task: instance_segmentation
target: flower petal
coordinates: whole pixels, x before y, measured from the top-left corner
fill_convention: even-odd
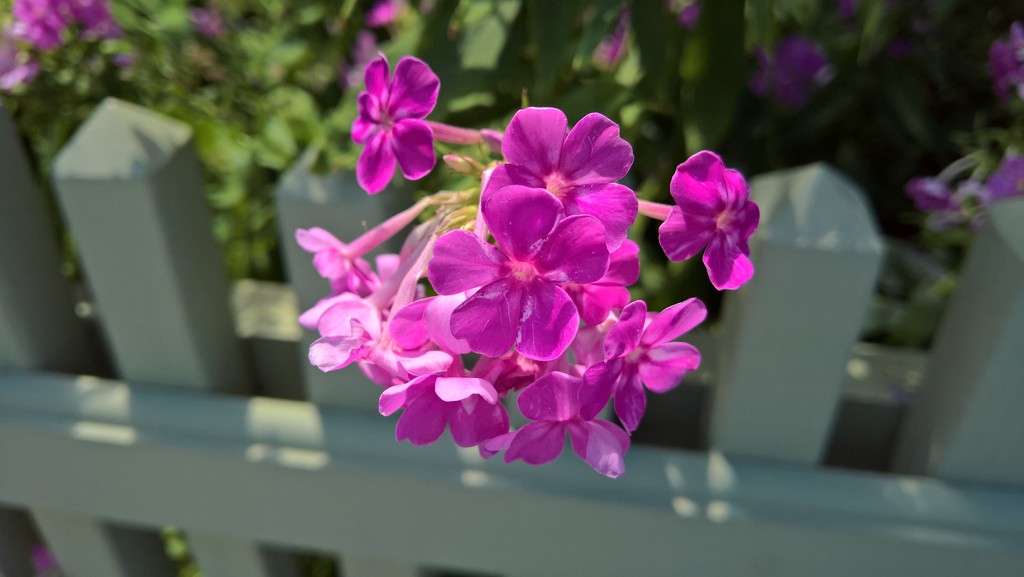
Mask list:
[[[396,441],[409,440],[411,444],[419,446],[430,444],[436,441],[443,433],[448,422],[449,406],[432,394],[426,393],[419,396],[408,405],[399,419],[396,428]]]
[[[416,350],[428,345],[429,337],[424,319],[425,312],[429,304],[436,296],[417,300],[402,308],[389,319],[388,330],[394,340],[403,348],[409,350]]]
[[[551,282],[571,282],[582,284],[595,282],[602,278],[607,271],[610,257],[605,241],[604,229],[598,219],[585,215],[569,216],[560,221],[546,238],[536,254],[534,263],[538,271]]]
[[[492,384],[484,379],[467,377],[438,377],[435,383],[435,392],[440,399],[447,402],[455,402],[464,400],[476,394],[490,404],[498,402],[498,395]]]
[[[529,169],[523,166],[505,163],[497,166],[491,171],[486,183],[483,188],[481,203],[486,202],[490,195],[507,186],[514,185],[518,185],[533,188],[546,188],[543,179],[529,171]]]
[[[585,420],[590,420],[596,417],[607,404],[615,390],[625,365],[624,360],[616,358],[594,364],[588,368],[584,374],[582,386],[579,393],[581,405],[580,417]]]
[[[605,341],[605,350],[608,358],[622,357],[633,351],[639,346],[644,329],[647,312],[647,307],[645,301],[640,300],[630,303],[623,309],[618,321],[609,331]]]
[[[562,145],[559,172],[565,179],[575,185],[604,184],[612,182],[625,176],[633,162],[633,153],[630,144],[619,136],[619,125],[602,115],[597,113],[590,113],[581,119],[571,130]]]
[[[606,320],[612,310],[622,308],[630,301],[631,295],[626,287],[618,286],[606,286],[598,284],[590,284],[588,285],[577,285],[575,290],[567,291],[573,299],[581,317],[587,325],[594,326]]]
[[[576,211],[598,217],[605,229],[606,242],[610,250],[618,248],[625,239],[629,228],[635,222],[638,211],[638,201],[635,193],[625,185],[613,184],[591,185],[574,189],[570,197],[566,199],[568,213]]]
[[[658,233],[659,243],[670,260],[676,262],[689,259],[696,255],[712,238],[716,229],[715,218],[697,214],[687,214],[677,206],[671,209],[668,219],[660,225]]]
[[[707,310],[703,302],[696,298],[690,298],[683,302],[675,304],[658,313],[644,331],[641,344],[646,347],[653,347],[676,339],[702,322],[706,318]]]
[[[506,451],[504,457],[505,462],[510,463],[516,460],[521,460],[532,465],[539,465],[547,463],[557,458],[565,447],[565,427],[561,422],[530,422],[517,431]]]
[[[433,135],[429,126],[421,120],[407,119],[396,122],[392,130],[392,147],[399,166],[404,176],[410,180],[418,180],[433,170],[436,160],[433,143]]]
[[[545,190],[513,185],[492,193],[482,205],[483,215],[499,247],[515,260],[526,261],[534,255],[555,226],[562,214],[562,205],[557,199]]]
[[[433,297],[425,312],[424,319],[426,330],[430,337],[441,349],[453,354],[463,354],[471,352],[471,348],[465,340],[456,338],[451,331],[451,316],[454,310],[466,300],[465,293],[459,293],[452,295],[441,295],[437,297]]]
[[[646,409],[646,395],[636,367],[628,364],[624,370],[614,397],[614,411],[627,432],[631,433],[635,431]]]
[[[391,84],[391,90],[388,102],[388,110],[392,118],[396,120],[407,118],[421,119],[425,117],[433,110],[438,97],[440,82],[437,76],[425,62],[414,57],[407,56],[399,59]]]
[[[308,354],[309,362],[324,372],[338,370],[347,366],[361,357],[363,341],[360,334],[355,336],[338,336],[322,337],[311,343]]]
[[[379,338],[381,331],[380,313],[376,308],[357,296],[346,293],[350,298],[338,298],[336,303],[328,309],[320,316],[317,327],[322,336],[349,336],[355,333],[353,329],[354,322],[369,335],[372,340]]]
[[[428,265],[428,278],[434,290],[443,295],[449,295],[463,292],[497,280],[507,259],[498,249],[469,232],[464,230],[455,230],[445,234],[436,241],[433,256]]]
[[[381,394],[379,401],[379,413],[384,416],[389,416],[405,406],[420,395],[429,390],[430,386],[436,377],[433,375],[424,375],[402,384],[389,387]]]
[[[509,418],[507,412],[501,403],[489,403],[477,396],[473,396],[456,404],[450,412],[449,422],[451,434],[457,445],[464,447],[474,446],[507,433],[509,426]]]
[[[717,154],[710,151],[702,151],[695,154],[678,166],[670,182],[670,193],[684,212],[695,212],[703,214],[718,214],[726,207],[728,191],[725,165]]]
[[[589,465],[598,472],[610,478],[616,478],[625,472],[624,457],[629,447],[629,439],[628,435],[612,423],[602,420],[595,420],[587,422],[570,425],[569,430],[574,452]]]
[[[531,359],[545,361],[556,359],[564,353],[575,336],[579,326],[579,317],[576,307],[563,289],[541,279],[535,279],[524,287],[522,294],[521,314],[515,348],[520,354]]]
[[[700,362],[700,352],[691,344],[680,342],[669,342],[649,350],[639,365],[639,376],[645,387],[654,392],[663,393],[677,386],[682,380],[686,373],[698,369]]]
[[[406,354],[406,353],[396,355],[397,363],[407,372],[411,375],[417,376],[438,373],[448,369],[454,360],[452,356],[442,351],[437,350]]]
[[[296,229],[295,234],[296,243],[307,252],[314,253],[330,249],[342,251],[347,246],[329,232],[319,227],[312,227],[308,229]]]
[[[374,98],[379,103],[387,103],[390,85],[390,73],[388,61],[383,54],[379,54],[379,56],[367,65],[364,72],[365,92]]]
[[[522,415],[530,419],[538,421],[565,421],[570,420],[579,415],[581,407],[579,396],[583,380],[561,372],[552,372],[540,378],[524,390],[518,397],[517,404]]]
[[[385,188],[393,177],[396,161],[391,142],[391,134],[387,132],[377,132],[370,140],[361,153],[356,168],[357,181],[364,190],[371,194],[376,194]]]
[[[640,249],[635,242],[627,239],[615,250],[611,253],[608,270],[599,282],[606,285],[616,285],[629,286],[638,281],[640,267],[638,254]]]
[[[709,244],[703,259],[713,286],[719,290],[735,290],[750,280],[754,273],[754,267],[748,257],[742,250],[736,237],[724,234],[716,234]]]
[[[485,286],[454,310],[451,317],[451,330],[455,337],[466,341],[474,352],[493,357],[497,357],[506,353],[515,342],[522,314],[522,287],[520,283],[507,279],[500,279]]]
[[[531,107],[518,111],[512,118],[506,130],[502,143],[502,151],[507,161],[514,164],[522,165],[538,176],[543,176],[553,173],[557,168],[567,129],[567,120],[563,111],[553,108],[543,108]]]
[[[380,105],[376,98],[366,92],[361,92],[357,98],[358,114],[352,125],[351,132],[352,139],[355,143],[364,144],[381,128],[380,113],[379,109]]]

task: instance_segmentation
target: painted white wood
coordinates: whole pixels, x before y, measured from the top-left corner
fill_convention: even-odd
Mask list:
[[[961,275],[958,288],[941,322],[922,385],[911,406],[896,456],[896,467],[904,472],[935,474],[942,477],[1024,485],[1024,419],[1021,412],[1024,407],[1024,200],[996,203],[987,223],[974,240]]]
[[[19,577],[31,575],[33,567],[32,558],[32,547],[41,543],[35,531],[30,518],[24,511],[16,510],[0,506],[0,577]]]
[[[68,280],[61,272],[61,255],[56,234],[46,212],[42,196],[38,189],[14,123],[0,103],[0,172],[4,186],[0,194],[0,366],[7,366],[76,372],[92,372],[96,370],[95,348],[89,339],[83,320],[77,317],[74,311],[75,304]]]
[[[414,565],[385,558],[369,558],[360,556],[356,554],[342,554],[341,559],[341,577],[422,577],[423,573]]]
[[[191,553],[204,577],[298,577],[297,564],[285,553],[268,551],[257,543],[234,537],[193,532],[187,536]]]
[[[629,452],[626,475],[614,481],[600,477],[570,455],[544,468],[481,461],[472,451],[457,451],[448,443],[418,449],[392,441],[393,421],[355,411],[327,410],[308,403],[156,390],[110,381],[0,370],[0,496],[20,506],[108,518],[125,524],[183,526],[197,532],[311,550],[338,551],[405,564],[509,575],[663,576],[682,572],[727,577],[861,577],[872,574],[917,577],[1018,577],[1024,573],[1024,492],[932,479],[794,466],[770,461],[636,446]]]
[[[350,242],[370,228],[411,205],[411,195],[406,191],[390,188],[376,195],[369,195],[357,185],[354,174],[338,172],[324,175],[316,174],[312,167],[315,157],[312,151],[303,156],[281,180],[276,195],[282,250],[288,279],[296,294],[300,311],[304,311],[331,292],[328,281],[319,276],[312,264],[312,255],[302,250],[295,241],[295,229],[300,228],[320,227],[330,232],[344,242]],[[319,336],[313,331],[302,329],[303,335],[297,353],[303,368],[307,398],[315,402],[376,412],[381,389],[366,378],[356,366],[325,374],[308,362],[308,347]],[[386,250],[395,251],[400,250],[402,238],[388,244]]]
[[[176,577],[176,573],[163,548],[163,543],[155,533],[111,527],[93,519],[72,514],[34,508],[33,516],[51,551],[66,574],[75,577],[137,577],[143,575],[155,577]]]
[[[719,363],[720,378],[713,390],[709,433],[712,446],[726,453],[814,463],[821,459],[847,370],[847,363],[867,312],[884,251],[873,217],[861,193],[851,182],[827,165],[817,164],[755,178],[751,183],[751,197],[761,208],[761,225],[751,241],[752,260],[757,270],[751,282],[726,297]]]
[[[193,150],[191,129],[185,124],[128,103],[109,98],[103,101],[60,153],[52,170],[63,210],[76,241],[120,375],[135,381],[226,391],[241,391],[248,383],[241,345],[234,335],[222,262],[211,232],[210,217],[204,196],[201,170]]]

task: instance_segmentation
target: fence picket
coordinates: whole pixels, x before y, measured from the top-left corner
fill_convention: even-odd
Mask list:
[[[859,189],[827,165],[817,164],[754,178],[751,184],[752,197],[762,210],[760,229],[751,242],[752,258],[757,270],[754,280],[726,298],[718,383],[714,387],[710,419],[711,445],[724,452],[810,463],[818,462],[824,449],[845,376],[846,364],[863,323],[884,252],[873,218]]]
[[[315,157],[312,151],[302,157],[293,169],[285,175],[278,187],[276,197],[285,266],[290,283],[296,293],[300,310],[306,310],[328,294],[330,288],[327,280],[320,277],[312,265],[312,256],[301,249],[295,241],[295,229],[300,228],[321,227],[345,242],[351,241],[371,226],[383,221],[396,212],[408,207],[410,195],[397,190],[389,190],[371,197],[357,185],[353,174],[341,172],[324,175],[315,174],[312,167]],[[326,375],[307,362],[308,347],[317,336],[315,332],[304,329],[298,352],[303,368],[308,398],[314,402],[375,411],[378,405],[379,387],[371,383],[355,365]],[[397,245],[390,243],[389,250],[400,249],[400,239]]]
[[[253,542],[247,542],[236,538],[206,534],[190,533],[189,539],[190,548],[198,566],[204,577],[256,577],[272,575],[276,577],[298,577],[298,566],[287,553],[266,550]]]
[[[33,570],[31,559],[33,546],[38,544],[39,540],[28,514],[23,511],[0,507],[0,577],[19,577],[32,575]]]
[[[68,281],[60,272],[61,259],[59,247],[15,126],[6,111],[0,104],[0,172],[3,176],[4,186],[0,199],[0,366],[92,373],[97,369],[97,351],[91,342],[83,321],[74,314],[74,302]]]
[[[422,577],[423,573],[415,565],[387,559],[364,557],[357,554],[341,555],[342,577]]]
[[[1021,417],[1021,408],[1024,404],[1024,238],[1024,200],[1004,201],[993,207],[989,221],[975,238],[961,275],[959,287],[941,322],[921,389],[911,405],[896,454],[895,467],[905,472],[930,474],[950,478],[1024,485],[1024,461],[1020,459],[1024,438],[1024,421]]]
[[[64,571],[74,577],[176,577],[176,571],[165,553],[162,541],[155,533],[111,526],[95,520],[71,514],[51,511],[35,510],[33,516],[51,551]]]
[[[76,239],[88,281],[92,288],[120,375],[133,381],[229,391],[242,390],[248,382],[240,343],[235,336],[228,306],[228,290],[219,253],[212,237],[209,212],[205,204],[200,167],[191,146],[192,131],[187,125],[110,97],[102,103],[59,154],[53,171],[63,210]]]

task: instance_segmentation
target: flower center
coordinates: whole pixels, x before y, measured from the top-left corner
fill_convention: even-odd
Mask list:
[[[625,356],[625,360],[629,363],[637,363],[647,352],[645,347],[639,346],[631,351]]]
[[[733,215],[731,211],[724,211],[717,217],[716,222],[716,226],[718,230],[723,230],[727,229],[732,219]]]
[[[563,176],[557,172],[553,172],[544,178],[545,189],[558,198],[561,199],[568,188],[569,184]]]
[[[525,282],[536,278],[539,274],[535,267],[530,262],[512,262],[510,269],[510,275],[517,280]]]

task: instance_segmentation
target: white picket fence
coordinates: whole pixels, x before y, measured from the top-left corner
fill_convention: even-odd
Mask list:
[[[1002,204],[979,234],[930,355],[856,344],[885,250],[860,191],[826,166],[813,166],[756,178],[751,186],[764,214],[752,251],[758,274],[746,288],[729,296],[720,329],[696,336],[706,353],[703,370],[675,393],[652,399],[646,437],[671,444],[700,446],[706,429],[707,452],[636,444],[627,457],[627,475],[608,481],[571,457],[542,468],[487,462],[444,441],[426,449],[393,442],[393,422],[375,414],[376,391],[352,371],[325,377],[299,362],[312,335],[300,333],[293,316],[327,290],[291,237],[294,227],[322,226],[345,238],[382,219],[401,194],[365,195],[346,176],[315,177],[302,162],[281,183],[277,199],[291,288],[223,281],[188,127],[128,104],[108,99],[63,150],[53,172],[61,210],[81,253],[92,315],[60,272],[57,246],[10,118],[0,115],[0,576],[28,577],[30,546],[45,542],[71,577],[161,577],[174,574],[157,532],[168,525],[182,529],[204,577],[296,576],[296,552],[337,556],[344,577],[437,575],[566,576],[1024,576],[1024,202]],[[119,380],[87,376],[103,370],[97,342],[105,343]],[[835,467],[857,461],[888,472]]]

